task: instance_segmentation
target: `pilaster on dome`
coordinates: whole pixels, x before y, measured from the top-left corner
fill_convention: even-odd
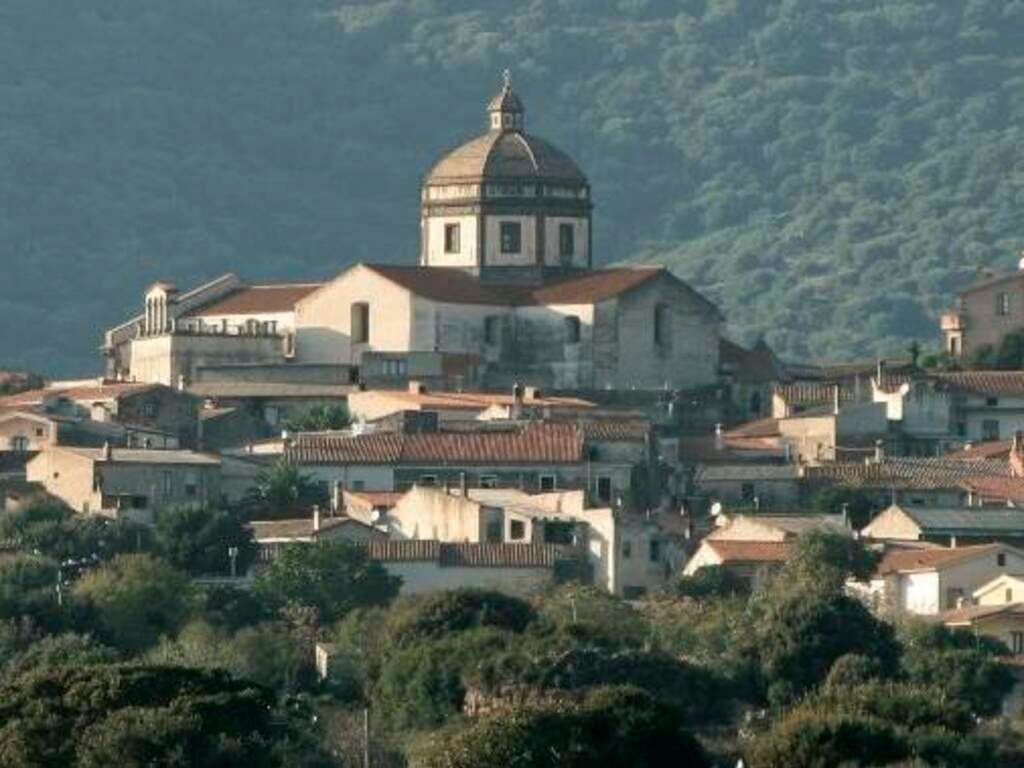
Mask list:
[[[490,102],[487,109],[489,116],[490,130],[509,130],[522,131],[524,127],[524,114],[525,110],[522,102],[513,90],[511,84],[511,72],[506,69],[503,74],[503,88]]]

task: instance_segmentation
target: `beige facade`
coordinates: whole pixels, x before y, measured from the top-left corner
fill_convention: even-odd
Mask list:
[[[152,523],[157,512],[163,508],[185,505],[200,506],[219,502],[221,497],[220,481],[221,463],[218,458],[188,451],[171,451],[50,447],[29,461],[26,470],[26,480],[42,485],[48,493],[62,500],[77,512],[127,518],[141,522]]]
[[[940,326],[943,335],[945,351],[955,358],[970,358],[984,347],[997,347],[1005,335],[1024,328],[1024,270],[997,277],[988,272],[982,273],[976,283],[958,296],[955,307],[941,316]]]
[[[972,593],[974,604],[983,606],[1006,605],[1020,602],[1024,602],[1024,575],[1005,573],[986,583]]]

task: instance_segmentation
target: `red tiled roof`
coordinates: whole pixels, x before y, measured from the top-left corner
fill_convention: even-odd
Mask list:
[[[157,384],[130,382],[109,382],[107,383],[80,385],[65,387],[52,387],[30,390],[6,397],[0,398],[0,407],[10,407],[41,404],[48,399],[62,398],[78,402],[111,400],[164,386]]]
[[[293,310],[296,303],[321,287],[321,283],[298,284],[257,285],[240,288],[211,304],[187,312],[185,316],[196,317],[222,315],[239,315],[288,312]]]
[[[810,481],[826,482],[848,487],[885,488],[892,487],[923,490],[958,489],[963,481],[983,476],[1011,478],[1012,474],[1009,462],[991,459],[958,460],[943,458],[886,458],[882,462],[856,463],[836,463],[806,468],[806,478]]]
[[[745,423],[738,426],[725,432],[723,436],[730,437],[776,437],[780,436],[779,419],[770,417]]]
[[[876,569],[877,575],[885,575],[905,571],[923,570],[941,567],[978,556],[991,553],[1001,548],[999,544],[978,545],[936,549],[905,549],[889,551],[883,557]]]
[[[649,421],[641,419],[598,419],[585,421],[581,424],[585,437],[589,441],[622,442],[642,442],[651,434],[652,426]]]
[[[312,518],[307,518],[261,521],[252,521],[249,525],[253,532],[255,541],[273,539],[298,539],[315,537],[319,534],[347,525],[351,525],[363,528],[371,528],[366,523],[349,517],[326,517],[322,520],[319,532],[313,530],[314,522]]]
[[[931,378],[946,385],[952,389],[965,393],[980,395],[1019,395],[1024,396],[1024,371],[961,371],[931,374]]]
[[[498,432],[375,433],[351,437],[320,435],[301,435],[286,451],[286,459],[298,464],[430,464],[434,463],[483,464],[517,463],[527,464],[575,463],[583,460],[583,431],[573,423],[540,422]]]
[[[1002,502],[1012,502],[1019,506],[1024,500],[1024,478],[1014,477],[1001,477],[981,476],[969,478],[961,482],[961,487],[981,496],[989,502],[997,501]]]
[[[705,539],[703,543],[711,548],[719,557],[723,564],[732,563],[755,562],[784,562],[788,556],[791,546],[788,542],[734,541]]]
[[[482,410],[492,406],[512,406],[515,402],[512,393],[426,391],[422,392],[414,392],[406,390],[364,390],[358,393],[358,397],[370,397],[396,401],[429,409],[454,410]],[[595,407],[593,402],[573,397],[541,395],[533,399],[521,401],[523,407],[554,407],[578,409],[590,409]]]
[[[631,290],[658,276],[667,276],[692,293],[693,297],[717,314],[717,307],[662,267],[612,268],[578,272],[549,278],[541,285],[506,284],[483,281],[463,270],[454,268],[401,266],[366,264],[367,268],[419,296],[441,302],[452,303],[511,306],[550,304],[591,304],[601,302]]]
[[[1008,459],[1011,446],[1011,440],[998,440],[973,444],[958,451],[946,454],[944,458],[957,460],[970,459],[986,458],[995,459]]]
[[[370,559],[382,562],[435,562],[442,567],[479,567],[518,568],[554,567],[557,560],[574,555],[570,549],[553,545],[500,543],[496,544],[470,543],[449,543],[432,540],[371,540],[364,544]]]

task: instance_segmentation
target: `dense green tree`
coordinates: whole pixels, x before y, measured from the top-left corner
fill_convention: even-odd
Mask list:
[[[812,498],[810,504],[812,510],[820,514],[840,514],[845,511],[848,515],[851,527],[858,530],[868,524],[873,516],[879,511],[879,507],[869,494],[860,489],[836,487],[828,487],[817,491]]]
[[[797,539],[788,557],[779,581],[771,584],[767,589],[774,590],[785,588],[811,589],[829,593],[840,593],[849,577],[865,580],[871,576],[879,559],[877,553],[867,549],[862,541],[850,535],[819,529],[806,532]]]
[[[523,600],[499,592],[475,589],[460,589],[435,593],[407,601],[401,606],[396,606],[396,618],[391,624],[392,637],[399,643],[415,643],[478,627],[492,627],[513,632],[523,632],[537,617],[534,608]]]
[[[94,610],[99,625],[97,630],[104,638],[118,647],[135,651],[151,646],[161,635],[174,632],[185,618],[189,608],[189,583],[184,575],[163,561],[148,555],[119,555],[109,562],[84,575],[73,587],[73,598]]]
[[[175,567],[193,575],[225,575],[230,573],[231,563],[229,548],[237,550],[235,565],[237,574],[245,574],[256,555],[256,548],[250,528],[234,514],[223,510],[191,507],[178,507],[159,511],[156,523],[156,546],[162,557]]]
[[[731,571],[720,566],[712,566],[702,567],[691,576],[681,576],[675,585],[675,591],[681,597],[688,597],[700,601],[712,601],[725,597],[740,595],[750,591],[747,583],[738,577]]]
[[[252,519],[285,519],[309,516],[311,508],[317,504],[326,504],[329,497],[325,488],[314,482],[294,465],[281,459],[257,476],[255,486],[246,501],[246,507]]]
[[[319,405],[289,419],[286,425],[287,429],[300,432],[309,431],[328,431],[345,429],[351,422],[347,407],[342,404],[337,405]]]
[[[333,765],[314,744],[307,726],[301,727],[294,716],[280,710],[271,692],[251,683],[234,680],[223,673],[168,667],[92,665],[40,667],[0,686],[0,763],[7,766],[69,765],[93,768],[114,765],[142,768],[146,766],[209,766],[244,765],[262,768]]]
[[[287,546],[257,578],[255,589],[271,605],[279,607],[292,603],[315,608],[324,622],[333,622],[355,608],[385,605],[398,595],[401,579],[390,575],[380,563],[369,560],[365,548],[343,542],[328,542]]]
[[[480,719],[454,733],[444,732],[432,738],[412,761],[413,768],[491,768],[495,766],[520,766],[524,768],[569,768],[598,765],[614,768],[649,768],[664,765],[667,758],[682,768],[709,766],[703,750],[691,735],[680,729],[675,710],[633,687],[599,689],[589,694],[581,705],[516,709]]]
[[[5,676],[9,678],[16,677],[33,669],[60,666],[79,666],[114,663],[120,659],[120,655],[115,649],[97,642],[91,636],[72,633],[64,633],[40,638],[10,660],[4,669]]]

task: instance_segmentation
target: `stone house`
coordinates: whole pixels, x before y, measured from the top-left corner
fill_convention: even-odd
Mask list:
[[[940,616],[942,623],[951,629],[965,630],[976,636],[982,636],[1002,642],[1013,656],[1024,655],[1024,603],[996,605],[972,605],[944,612]]]
[[[442,590],[465,588],[489,589],[519,596],[528,596],[540,593],[559,580],[559,570],[565,568],[574,573],[578,554],[573,548],[564,549],[554,545],[464,543],[447,543],[434,540],[369,540],[365,544],[369,558],[382,564],[390,573],[402,579],[401,594],[410,595]]]
[[[65,384],[57,383],[42,389],[32,390],[0,398],[0,411],[30,409],[54,416],[122,425],[129,432],[137,432],[143,440],[151,433],[158,433],[176,441],[182,446],[191,447],[197,446],[200,401],[191,395],[163,385],[128,382],[101,379]]]
[[[866,540],[896,542],[929,542],[954,547],[967,543],[971,544],[1000,541],[1024,544],[1024,510],[1013,508],[941,508],[892,505],[877,515],[861,532],[861,536]]]
[[[957,296],[955,306],[941,316],[940,326],[944,339],[944,349],[951,357],[959,359],[969,359],[985,347],[996,348],[1007,334],[1021,329],[1024,325],[1024,270],[998,276],[990,270],[983,270],[978,273],[976,281]]]
[[[314,508],[312,516],[308,518],[256,521],[249,523],[258,550],[257,561],[262,564],[268,563],[275,559],[284,547],[326,541],[344,541],[363,544],[371,540],[387,539],[386,534],[370,525],[346,516],[330,516],[322,514],[319,508]]]
[[[512,488],[541,492],[563,489],[585,489],[596,502],[609,503],[619,497],[628,498],[634,478],[634,467],[630,462],[591,460],[586,447],[584,430],[576,424],[553,422],[501,423],[480,432],[374,433],[351,436],[330,434],[300,434],[287,446],[284,457],[324,486],[356,491],[405,491],[416,485],[429,487]]]
[[[974,592],[1000,575],[1019,573],[1024,565],[1024,551],[1003,543],[986,544],[948,548],[895,548],[885,553],[874,574],[866,583],[850,582],[848,588],[882,614],[906,613],[927,616],[932,616],[969,605]]]
[[[737,541],[705,539],[683,569],[683,576],[693,576],[703,567],[720,566],[741,580],[752,589],[757,589],[783,566],[791,550],[792,541]]]
[[[186,505],[201,506],[220,503],[221,497],[220,483],[221,461],[217,457],[185,450],[146,450],[109,448],[85,448],[54,446],[46,449],[29,461],[26,470],[27,481],[40,484],[51,495],[60,499],[77,512],[129,519],[146,523],[154,523],[155,515],[162,508]]]
[[[377,522],[395,539],[499,544],[557,545],[578,550],[580,561],[588,564],[586,579],[615,595],[635,598],[665,585],[672,572],[672,541],[655,522],[644,515],[618,514],[607,508],[587,508],[582,490],[532,495],[512,489],[469,489],[465,491],[444,491],[434,488],[414,488]]]

